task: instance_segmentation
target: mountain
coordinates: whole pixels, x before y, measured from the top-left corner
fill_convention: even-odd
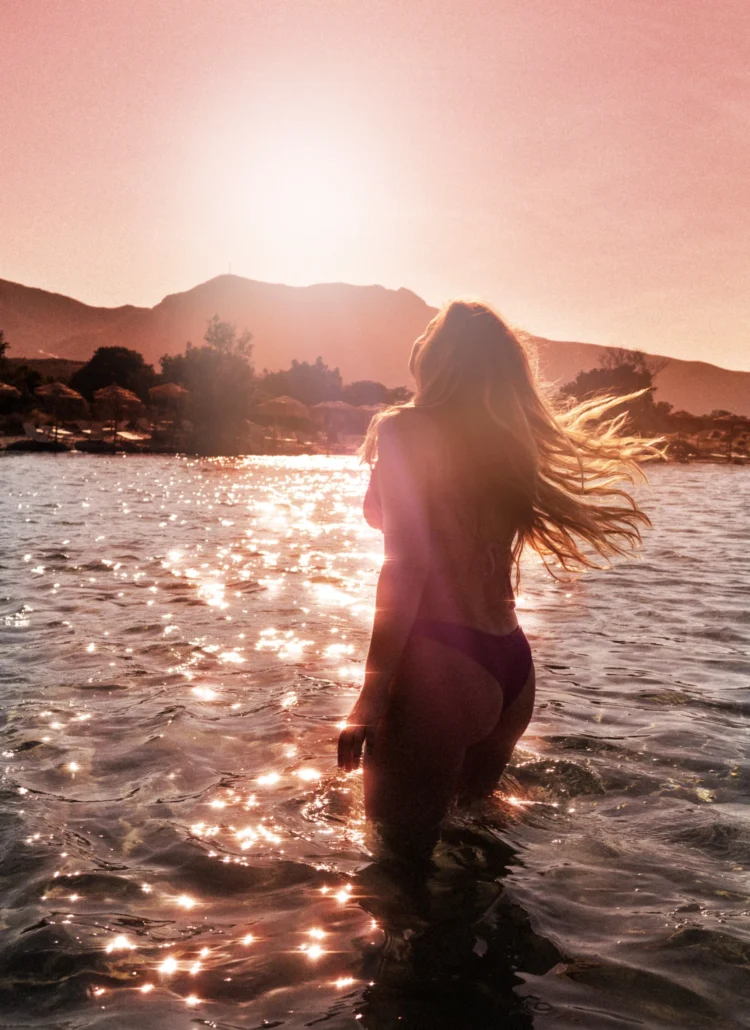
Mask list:
[[[91,307],[68,297],[0,280],[0,325],[10,343],[9,357],[54,357],[86,361],[100,345],[122,345],[139,351],[156,366],[162,354],[180,352],[188,341],[201,342],[208,320],[215,314],[253,332],[253,358],[257,370],[287,368],[293,358],[312,361],[319,355],[330,365],[339,367],[345,381],[373,379],[391,386],[408,383],[407,360],[411,344],[436,311],[409,290],[333,283],[299,287],[259,282],[225,274],[184,292],[168,296],[152,308],[125,306],[114,308]],[[731,371],[706,363],[670,359],[657,379],[657,399],[671,402],[675,407],[700,414],[721,408],[750,416],[750,373]],[[567,382],[579,371],[595,367],[604,348],[598,345],[530,338],[539,358],[540,371],[552,382]]]

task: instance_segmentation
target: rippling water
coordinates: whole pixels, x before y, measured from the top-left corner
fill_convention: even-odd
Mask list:
[[[2,706],[0,1019],[3,1026],[130,1028],[368,1027],[372,1028],[737,1027],[750,1025],[750,860],[748,721],[750,713],[750,473],[737,467],[657,468],[644,501],[654,521],[641,561],[562,586],[527,568],[519,613],[535,650],[539,678],[537,714],[495,799],[449,822],[427,890],[397,880],[376,861],[361,813],[361,779],[337,774],[333,760],[336,725],[354,700],[367,644],[382,541],[360,518],[365,473],[348,459],[261,459],[225,461],[8,455],[0,458],[0,687]]]

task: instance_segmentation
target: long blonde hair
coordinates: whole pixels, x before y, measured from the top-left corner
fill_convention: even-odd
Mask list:
[[[410,366],[416,381],[416,394],[407,404],[390,407],[372,419],[360,455],[371,464],[376,460],[378,433],[383,422],[410,408],[428,410],[450,430],[472,419],[482,432],[483,475],[493,459],[510,479],[518,504],[512,555],[517,568],[524,548],[534,549],[554,576],[550,557],[568,572],[597,567],[615,556],[631,554],[641,541],[641,528],[651,523],[622,483],[644,479],[641,462],[661,455],[657,440],[646,440],[626,433],[626,412],[606,419],[613,410],[636,395],[598,397],[570,407],[555,401],[538,385],[524,346],[503,319],[487,305],[474,301],[454,301],[440,311],[414,345]]]

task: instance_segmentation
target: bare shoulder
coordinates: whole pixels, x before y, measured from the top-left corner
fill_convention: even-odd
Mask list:
[[[385,467],[393,468],[395,463],[415,483],[427,484],[439,474],[441,447],[438,429],[433,419],[425,412],[412,408],[406,408],[387,419],[380,426],[378,451]]]
[[[394,445],[411,450],[415,448],[425,448],[432,449],[438,442],[437,428],[433,420],[425,412],[415,408],[404,408],[382,422],[379,428],[379,441],[387,445]]]

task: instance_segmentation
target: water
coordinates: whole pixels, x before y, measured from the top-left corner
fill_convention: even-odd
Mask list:
[[[161,458],[8,455],[0,458],[0,694],[2,704],[0,1020],[3,1026],[74,1028],[300,1027],[439,1028],[725,1028],[750,1026],[750,850],[748,734],[750,670],[750,473],[733,467],[658,467],[644,501],[654,521],[641,561],[560,586],[527,567],[519,612],[535,651],[539,677],[537,714],[495,799],[449,822],[427,890],[397,879],[376,861],[361,813],[361,778],[337,774],[332,757],[337,725],[355,697],[368,637],[382,541],[359,517],[365,474],[351,459],[188,460]]]

